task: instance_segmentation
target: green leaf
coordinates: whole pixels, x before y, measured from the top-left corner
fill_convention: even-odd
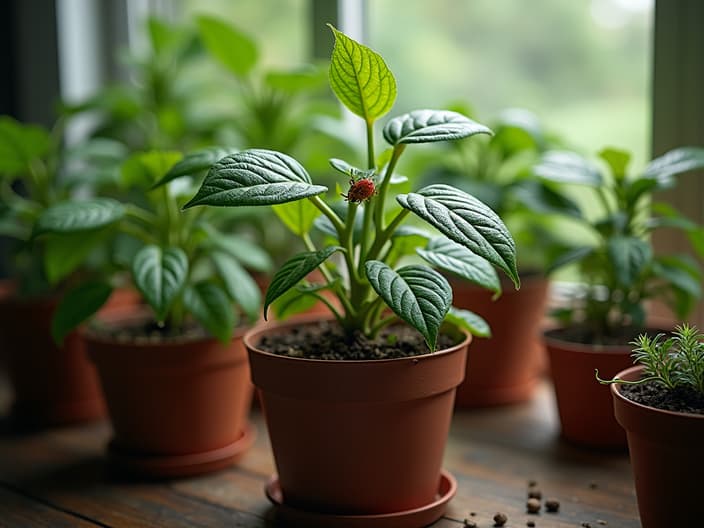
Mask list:
[[[135,257],[132,268],[134,283],[145,299],[154,310],[158,321],[163,321],[174,301],[186,283],[189,264],[186,254],[179,248],[169,248],[163,249],[153,244],[142,248]]]
[[[51,324],[51,333],[54,340],[57,344],[61,344],[66,336],[80,324],[94,314],[105,304],[112,292],[112,288],[109,284],[102,282],[86,282],[69,291],[60,301],[53,316]]]
[[[673,298],[666,298],[678,318],[685,318],[690,314],[696,303],[697,299],[701,298],[701,273],[698,263],[687,255],[669,255],[656,257],[651,268],[654,275],[662,280],[672,288]]]
[[[289,71],[271,71],[266,74],[264,78],[265,83],[274,89],[284,92],[293,93],[291,94],[312,90],[324,86],[326,82],[325,70],[311,65],[307,65],[297,70]]]
[[[579,261],[594,253],[595,249],[593,246],[579,246],[566,251],[556,258],[546,270],[546,274],[549,274],[560,268],[572,263]]]
[[[329,24],[335,38],[335,44],[332,54],[329,72],[330,85],[339,100],[353,113],[363,118],[366,122],[371,123],[391,109],[396,98],[396,83],[394,77],[381,56],[369,48],[355,41]]]
[[[340,159],[333,158],[329,160],[330,165],[339,172],[355,179],[364,178],[372,178],[376,175],[376,171],[374,169],[364,170],[358,168],[351,165],[345,161]]]
[[[503,270],[519,288],[520,281],[516,267],[515,243],[504,223],[490,208],[472,196],[448,185],[435,184],[425,187],[417,192],[397,196],[397,201],[406,209],[410,210],[437,229],[448,238],[461,245]]]
[[[54,285],[67,276],[82,264],[86,258],[97,246],[105,241],[107,234],[106,230],[98,230],[85,233],[76,233],[50,236],[46,241],[44,248],[44,265],[47,278],[50,284]]]
[[[251,149],[228,156],[217,162],[210,170],[196,196],[183,207],[186,208],[201,205],[228,206],[257,205],[271,205],[285,203],[327,192],[327,187],[313,185],[307,172],[296,160],[282,153],[261,149]]]
[[[418,248],[417,253],[430,264],[446,272],[452,273],[464,279],[497,293],[501,293],[501,284],[495,269],[488,261],[462,246],[444,237],[437,237],[432,239],[424,249]]]
[[[264,311],[264,317],[267,318],[267,308],[279,297],[294,286],[329,258],[334,252],[343,250],[337,246],[330,246],[318,251],[299,253],[287,261],[274,275],[268,288],[265,296]]]
[[[437,272],[425,266],[419,265],[411,265],[403,267],[396,271],[381,261],[372,260],[365,262],[366,276],[374,289],[384,301],[398,316],[416,329],[423,335],[430,350],[435,351],[439,329],[452,303],[452,290],[446,279]]]
[[[302,292],[296,287],[290,289],[275,300],[271,306],[277,320],[284,320],[292,316],[308,311],[319,302],[317,298],[306,292]]]
[[[491,337],[491,330],[489,324],[481,317],[475,313],[467,310],[451,307],[446,317],[446,321],[456,325],[460,328],[466,330],[475,336],[488,338]]]
[[[426,143],[461,139],[477,134],[493,134],[489,128],[474,121],[459,113],[445,110],[416,110],[390,120],[383,129],[383,136],[388,143],[394,146],[401,144]]]
[[[224,22],[219,18],[207,16],[199,16],[197,21],[200,37],[209,53],[238,77],[245,77],[251,71],[258,61],[258,50],[255,42],[245,34]]]
[[[636,237],[628,236],[614,236],[607,241],[607,249],[610,260],[613,266],[615,275],[620,284],[626,286],[632,285],[646,265],[652,260],[652,249],[649,243]]]
[[[201,149],[187,154],[179,161],[168,170],[168,172],[151,188],[156,188],[182,176],[191,176],[210,168],[218,161],[228,155],[238,152],[236,149],[213,146]]]
[[[22,124],[9,116],[0,116],[0,174],[4,173],[14,175],[28,170],[31,160],[43,158],[48,152],[51,146],[51,142],[49,134],[46,130],[38,126]]]
[[[521,205],[534,212],[544,214],[556,214],[569,216],[575,218],[581,218],[582,214],[580,208],[575,202],[564,195],[555,191],[543,182],[534,180],[524,180],[517,183],[510,188],[516,201]]]
[[[120,180],[124,188],[136,188],[148,190],[154,187],[156,182],[162,179],[167,172],[182,158],[182,153],[175,151],[158,151],[154,150],[152,151],[135,153],[122,164]]]
[[[105,227],[119,221],[125,214],[124,206],[115,200],[107,198],[95,198],[90,200],[80,201],[65,201],[50,207],[42,212],[34,227],[33,236],[38,236],[45,233],[52,233],[63,234],[83,232]]]
[[[242,266],[233,258],[229,254],[222,252],[214,252],[211,257],[220,277],[223,281],[226,290],[228,294],[242,309],[252,321],[257,319],[262,302],[261,295],[258,285]]]
[[[631,156],[627,151],[613,148],[605,148],[600,151],[599,155],[609,166],[613,175],[617,180],[621,180],[625,178],[628,164],[630,162]]]
[[[230,300],[218,286],[212,283],[204,281],[186,288],[184,292],[184,306],[196,319],[206,329],[221,342],[226,343],[230,341],[237,321],[235,313]]]
[[[284,224],[297,236],[303,236],[309,233],[315,220],[321,213],[319,209],[308,200],[300,200],[290,203],[275,205],[272,208],[275,213]]]
[[[576,153],[565,151],[551,151],[544,154],[539,162],[534,168],[534,173],[538,176],[542,178],[560,183],[580,184],[595,187],[601,186],[603,182],[603,178],[597,167],[583,157]]]
[[[704,168],[704,148],[700,147],[683,147],[672,150],[653,160],[647,165],[643,173],[643,177],[653,179],[659,183],[659,187],[668,187],[672,182],[671,177],[686,172],[693,170],[698,170]]]
[[[268,272],[272,270],[273,266],[273,262],[268,253],[247,238],[237,235],[225,235],[208,226],[205,230],[208,236],[207,244],[213,248],[220,250],[228,254],[234,258],[245,267],[251,270],[263,272]]]

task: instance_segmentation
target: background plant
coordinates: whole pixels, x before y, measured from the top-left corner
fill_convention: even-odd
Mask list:
[[[88,236],[97,231],[110,229],[114,237],[126,237],[133,243],[119,255],[112,255],[116,269],[126,271],[130,275],[134,285],[152,309],[155,329],[168,336],[184,335],[195,320],[210,333],[225,343],[229,340],[237,324],[238,311],[233,308],[234,303],[253,320],[258,316],[261,300],[257,285],[245,270],[243,265],[266,270],[271,264],[266,253],[239,237],[220,233],[216,216],[207,210],[191,211],[181,215],[179,210],[193,189],[183,180],[154,188],[154,184],[173,167],[177,169],[187,163],[177,151],[150,151],[132,156],[122,167],[121,180],[125,187],[141,190],[145,198],[143,204],[121,203],[111,198],[102,197],[79,201],[66,201],[53,205],[41,214],[34,231],[34,237],[65,235]],[[68,292],[57,308],[51,329],[58,342],[73,328],[94,314],[106,301],[113,289],[110,283],[111,269],[103,269],[103,273],[94,280],[84,282]]]
[[[435,349],[439,329],[451,308],[452,292],[447,280],[438,272],[425,265],[413,264],[394,269],[400,257],[412,251],[417,243],[418,231],[400,225],[412,212],[444,235],[433,238],[419,254],[433,264],[461,271],[479,283],[496,290],[500,289],[493,266],[503,270],[518,285],[513,238],[497,215],[476,198],[447,185],[437,184],[395,197],[400,209],[387,203],[396,164],[409,144],[453,140],[491,131],[456,112],[420,110],[391,119],[383,129],[384,139],[392,146],[376,158],[373,123],[391,109],[396,96],[395,79],[380,55],[334,29],[335,41],[329,75],[331,88],[346,107],[364,120],[367,133],[367,169],[359,169],[339,159],[330,160],[332,167],[342,173],[350,185],[346,200],[330,205],[320,197],[328,188],[313,184],[303,165],[285,154],[265,149],[253,149],[223,157],[210,170],[199,191],[186,206],[207,205],[223,206],[274,205],[305,243],[309,251],[294,256],[275,274],[265,296],[264,311],[275,300],[293,288],[304,294],[314,295],[326,303],[349,336],[359,331],[370,337],[400,318],[421,332],[431,350]],[[317,250],[308,234],[319,214],[324,216],[323,228],[337,243]],[[453,311],[449,317],[469,328],[483,330],[476,316],[469,312]],[[312,271],[319,267],[327,283],[319,285],[298,284]],[[325,289],[332,291],[341,305],[339,310],[318,293]],[[341,253],[343,266],[334,265],[329,259],[335,253]],[[405,237],[415,237],[409,245]]]
[[[578,325],[583,331],[580,339],[589,343],[600,343],[614,339],[629,340],[628,328],[635,334],[646,325],[646,300],[658,300],[668,304],[680,319],[687,314],[701,294],[701,276],[699,266],[695,260],[685,255],[655,255],[650,236],[656,229],[669,228],[685,231],[700,255],[704,249],[704,237],[700,226],[683,217],[670,205],[653,201],[653,195],[659,190],[675,186],[677,174],[704,167],[704,148],[686,147],[673,150],[651,161],[640,174],[628,173],[629,153],[608,147],[599,153],[599,164],[573,152],[553,151],[545,154],[535,169],[536,174],[547,180],[582,185],[592,189],[600,208],[596,218],[583,211],[574,219],[591,233],[593,241],[580,237],[584,242],[573,246],[559,257],[552,269],[576,262],[581,279],[587,284],[583,294],[573,300],[572,306],[556,311],[555,316],[565,325]]]
[[[677,326],[672,336],[667,337],[663,334],[658,334],[653,337],[643,333],[632,343],[635,347],[632,354],[634,362],[644,367],[644,374],[638,381],[626,381],[616,377],[611,380],[599,380],[605,384],[618,383],[634,385],[650,382],[654,382],[667,390],[674,390],[679,388],[692,390],[704,398],[704,335],[699,332],[696,327],[685,324]]]

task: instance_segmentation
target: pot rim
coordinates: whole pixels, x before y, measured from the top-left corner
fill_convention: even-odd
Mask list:
[[[380,365],[408,361],[416,362],[425,359],[452,353],[470,344],[473,338],[471,334],[465,330],[452,325],[458,333],[464,336],[461,341],[450,347],[417,355],[386,359],[373,359],[355,360],[343,359],[335,360],[302,358],[279,355],[263,350],[256,345],[252,344],[252,340],[256,337],[272,331],[277,331],[296,326],[305,326],[324,321],[334,321],[333,316],[325,317],[314,315],[299,315],[285,321],[274,321],[255,325],[243,334],[243,340],[245,347],[252,352],[266,356],[296,363],[323,364],[329,365],[344,364],[364,365],[369,364]]]
[[[700,420],[704,420],[704,415],[700,414],[674,411],[659,408],[636,402],[623,395],[620,391],[620,384],[616,383],[610,385],[610,389],[613,396],[623,403],[629,405],[646,412],[655,412],[667,416],[682,418],[688,418]],[[617,376],[628,381],[632,380],[628,378],[635,378],[640,376],[644,369],[643,365],[635,365],[619,372]]]

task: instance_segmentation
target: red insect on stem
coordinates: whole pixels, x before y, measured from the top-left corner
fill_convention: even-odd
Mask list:
[[[374,181],[370,178],[365,177],[355,180],[354,178],[350,179],[350,188],[347,194],[342,193],[341,196],[349,202],[358,203],[368,200],[377,193],[376,187]]]

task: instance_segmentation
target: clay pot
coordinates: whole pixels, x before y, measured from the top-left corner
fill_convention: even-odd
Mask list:
[[[446,350],[403,359],[359,361],[331,361],[284,357],[272,354],[257,347],[264,334],[289,332],[293,328],[315,323],[316,319],[307,317],[254,329],[245,335],[244,342],[249,352],[253,381],[260,394],[278,473],[274,486],[282,493],[284,506],[299,512],[317,512],[321,514],[356,516],[391,515],[397,512],[419,511],[436,500],[439,490],[442,458],[453,409],[455,390],[464,377],[467,349],[471,337],[465,335],[461,343]],[[322,517],[322,525],[337,525],[338,517]],[[428,524],[441,516],[444,510],[444,502],[432,519],[422,519]],[[407,526],[400,516],[395,526]],[[312,517],[307,526],[320,525]],[[363,517],[371,523],[373,517]]]
[[[546,303],[549,283],[543,276],[533,275],[522,280],[521,290],[516,290],[507,283],[500,298],[493,302],[491,292],[465,281],[451,279],[454,306],[472,311],[482,316],[489,324],[492,330],[492,338],[477,338],[473,341],[471,351],[468,357],[465,381],[457,388],[456,407],[481,407],[522,402],[531,398],[546,364],[545,349],[541,337],[541,326]]]
[[[701,491],[701,476],[704,472],[704,457],[701,452],[704,441],[704,416],[657,409],[634,402],[622,395],[617,384],[610,386],[616,418],[626,431],[631,461],[633,468],[640,517],[643,528],[659,528],[691,525],[704,517],[704,504]],[[632,367],[617,374],[621,379],[633,381],[641,377],[642,367]]]
[[[108,452],[117,467],[142,476],[169,477],[208,472],[228,466],[237,461],[251,444],[252,438],[247,422],[252,393],[246,352],[242,344],[242,332],[236,334],[231,343],[224,345],[211,337],[192,341],[173,341],[150,343],[120,342],[85,331],[86,348],[98,371],[114,432]],[[138,318],[133,314],[114,313],[101,318],[106,324],[118,326],[131,324]]]
[[[56,297],[24,299],[16,296],[12,284],[6,282],[0,285],[0,342],[14,394],[14,400],[11,411],[13,420],[20,424],[33,427],[70,424],[98,419],[104,416],[105,408],[95,371],[85,355],[83,343],[76,332],[69,334],[60,348],[56,345],[51,335],[51,320],[58,301]]]
[[[545,332],[544,337],[548,354],[563,438],[573,443],[589,447],[612,449],[626,449],[626,435],[614,417],[609,387],[600,384],[594,376],[597,368],[601,378],[610,378],[632,365],[631,345],[607,346],[600,346],[568,342],[558,339],[560,328]]]

